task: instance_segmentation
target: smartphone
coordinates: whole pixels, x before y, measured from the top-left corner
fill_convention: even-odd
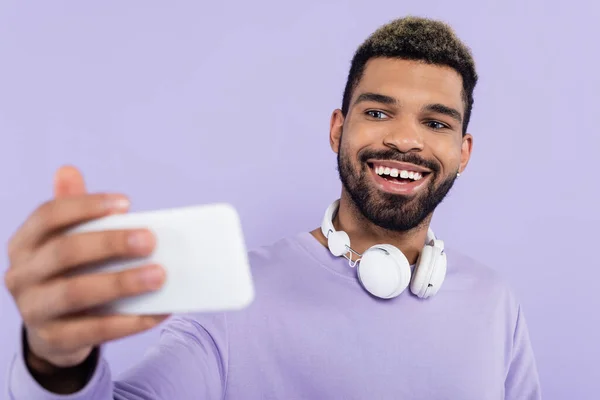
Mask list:
[[[156,237],[156,248],[149,257],[114,261],[86,267],[75,272],[88,274],[117,271],[149,264],[160,264],[166,271],[166,280],[162,288],[156,291],[118,300],[103,306],[96,311],[100,313],[134,314],[143,315],[200,312],[214,312],[240,310],[248,306],[254,300],[254,290],[248,256],[240,219],[235,207],[226,203],[212,204],[142,212],[112,215],[84,223],[71,229],[68,234],[96,231],[145,228],[150,230]]]

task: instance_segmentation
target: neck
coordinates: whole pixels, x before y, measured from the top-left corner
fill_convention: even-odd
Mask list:
[[[390,244],[400,249],[411,264],[415,264],[424,245],[431,216],[430,216],[419,226],[409,231],[397,232],[384,229],[374,224],[365,218],[345,192],[343,192],[340,201],[339,209],[333,221],[334,229],[344,231],[349,235],[351,243],[352,249],[362,254],[370,247],[377,244]],[[327,240],[318,228],[311,232],[324,246],[327,246]]]

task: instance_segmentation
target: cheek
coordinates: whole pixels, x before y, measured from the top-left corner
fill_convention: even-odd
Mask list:
[[[357,141],[355,136],[345,133],[344,134],[341,139],[340,147],[340,151],[344,156],[352,159],[356,159],[359,150],[360,152],[361,144]]]
[[[462,149],[461,144],[457,144],[453,141],[445,140],[444,141],[440,140],[435,143],[432,143],[431,149],[433,154],[438,160],[441,164],[445,170],[451,169],[450,170],[457,168],[460,163],[461,159]]]
[[[386,135],[389,133],[390,127],[386,124],[375,123],[351,116],[349,120],[347,120],[342,139],[348,142],[348,148],[352,148],[356,152],[363,148],[369,147],[382,144]]]

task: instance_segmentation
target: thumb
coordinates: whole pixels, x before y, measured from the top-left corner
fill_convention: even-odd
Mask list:
[[[84,179],[80,171],[75,166],[63,166],[57,170],[54,176],[54,181],[53,188],[55,197],[61,197],[78,195],[82,195],[87,192]]]

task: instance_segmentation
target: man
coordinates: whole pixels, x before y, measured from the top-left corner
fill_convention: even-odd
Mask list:
[[[444,250],[444,245],[429,229],[432,214],[469,162],[473,138],[467,131],[477,77],[470,52],[447,25],[436,21],[411,17],[393,21],[378,30],[361,45],[353,58],[341,109],[333,112],[330,127],[330,144],[337,156],[342,188],[341,198],[330,206],[321,226],[309,233],[302,233],[250,252],[256,291],[255,302],[244,311],[218,314],[174,316],[166,322],[159,341],[138,365],[114,381],[101,351],[103,343],[154,327],[167,317],[119,316],[89,316],[84,311],[107,301],[159,288],[165,277],[160,266],[106,275],[67,277],[64,273],[78,266],[112,257],[128,257],[149,254],[154,244],[147,232],[88,233],[69,237],[60,234],[62,227],[128,209],[125,196],[86,193],[82,176],[72,167],[58,171],[55,187],[56,198],[32,213],[8,244],[11,263],[5,279],[24,320],[23,342],[9,370],[10,399],[341,399],[541,399],[537,373],[524,316],[514,295],[494,272],[464,256]]]

